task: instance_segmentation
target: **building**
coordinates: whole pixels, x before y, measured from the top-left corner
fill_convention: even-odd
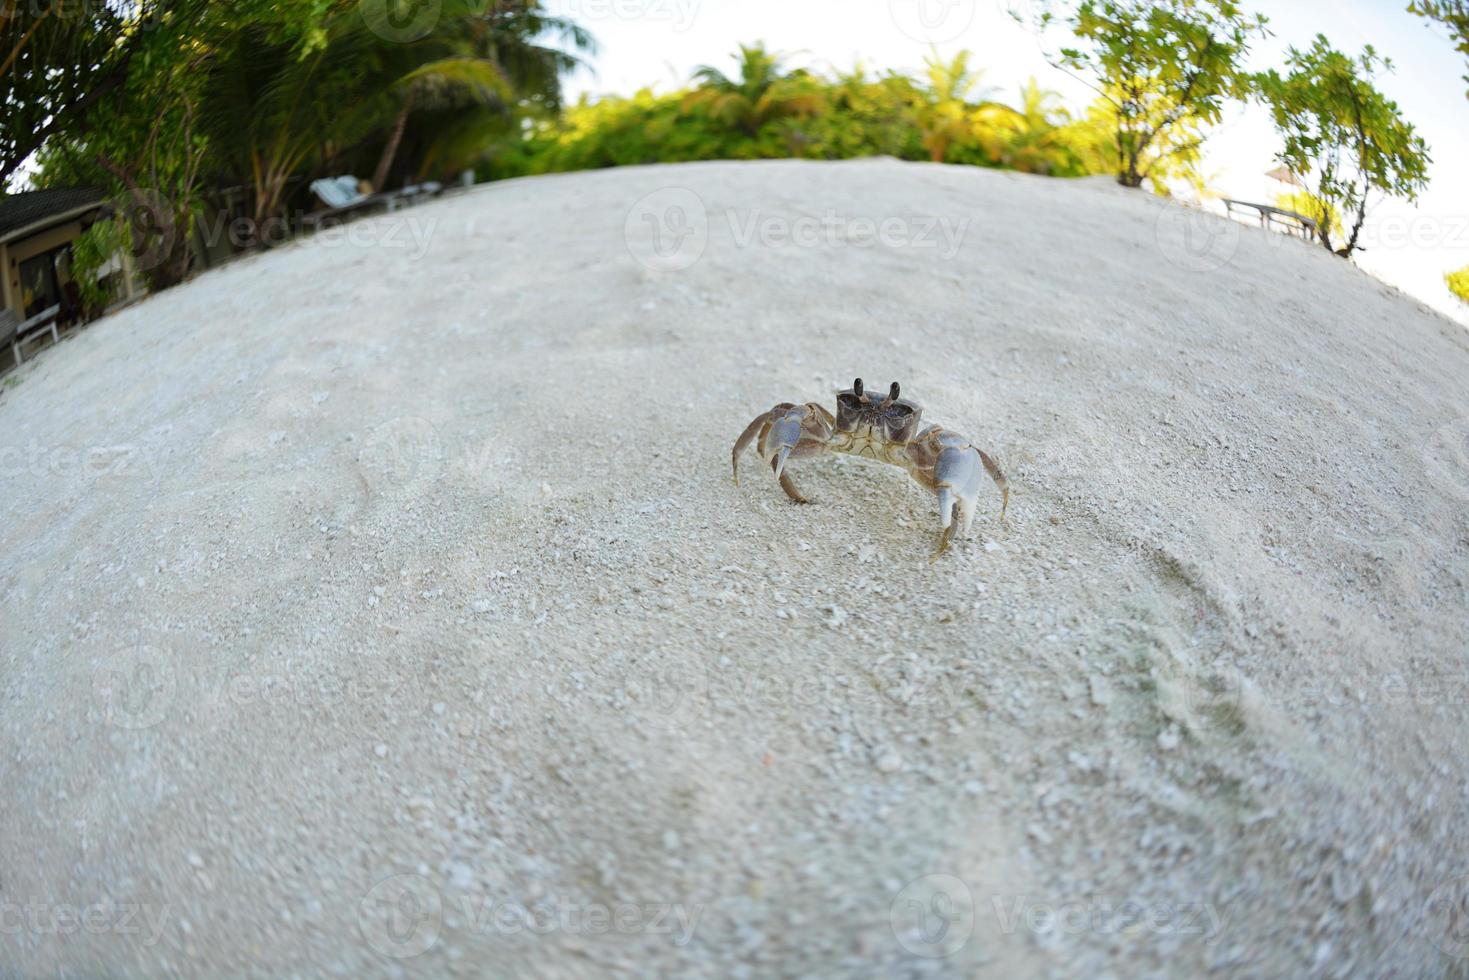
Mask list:
[[[22,321],[56,305],[66,305],[71,279],[71,244],[97,219],[103,204],[101,192],[88,188],[58,188],[17,193],[0,198],[0,268],[4,269],[0,283],[0,309],[9,311]]]

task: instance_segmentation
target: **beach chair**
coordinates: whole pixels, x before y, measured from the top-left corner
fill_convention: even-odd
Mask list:
[[[31,317],[17,323],[13,314],[6,311],[6,321],[0,324],[0,336],[5,336],[11,344],[15,365],[19,366],[23,362],[22,347],[31,337],[49,331],[51,335],[53,343],[59,342],[57,319],[61,311],[61,304],[54,304]]]
[[[310,189],[327,208],[302,217],[302,224],[317,229],[324,220],[343,216],[377,206],[382,206],[391,211],[395,210],[398,196],[393,194],[366,194],[359,190],[359,181],[354,175],[345,175],[333,178],[324,178],[311,182]]]
[[[412,204],[420,203],[428,199],[439,195],[444,190],[440,183],[431,181],[420,184],[405,185],[401,190],[394,193],[401,197],[405,203]]]

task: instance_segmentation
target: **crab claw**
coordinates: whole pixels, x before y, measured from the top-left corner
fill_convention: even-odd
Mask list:
[[[759,447],[761,456],[769,463],[777,479],[783,478],[785,463],[803,436],[803,421],[805,414],[802,409],[793,409],[774,418]]]
[[[934,473],[942,526],[942,534],[934,559],[945,553],[955,533],[966,536],[972,523],[982,482],[981,475],[987,472],[1002,492],[1002,521],[1008,506],[1008,483],[998,467],[989,456],[976,448],[965,444],[951,443],[942,450],[936,463]]]
[[[804,425],[807,418],[807,410],[798,406],[785,409],[778,408],[772,411],[770,425],[762,434],[758,449],[761,456],[768,464],[788,497],[798,503],[809,503],[808,499],[801,494],[785,470],[786,462],[793,454],[797,454],[799,444],[806,433]]]
[[[742,451],[758,438],[757,449],[762,459],[771,469],[787,496],[799,503],[809,503],[795,486],[785,466],[790,459],[807,457],[825,451],[833,428],[834,418],[819,406],[812,404],[801,406],[790,403],[781,403],[753,420],[741,434],[733,449],[732,462],[735,482],[738,486],[738,460]]]

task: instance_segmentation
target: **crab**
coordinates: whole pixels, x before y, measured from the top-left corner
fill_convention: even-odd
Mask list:
[[[838,393],[836,416],[816,402],[799,405],[784,401],[754,419],[737,438],[731,455],[736,487],[739,483],[739,455],[758,437],[757,451],[771,469],[786,494],[799,505],[811,502],[793,484],[786,462],[830,451],[865,457],[905,469],[921,485],[937,494],[942,530],[934,560],[946,552],[955,534],[967,534],[975,513],[982,473],[987,473],[1003,494],[1000,518],[1003,522],[1009,498],[1008,482],[993,459],[960,434],[932,425],[919,430],[922,407],[901,397],[900,384],[893,382],[885,398],[868,393],[859,377],[850,388]]]

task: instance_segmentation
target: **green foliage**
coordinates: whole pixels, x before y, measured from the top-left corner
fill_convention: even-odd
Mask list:
[[[1245,96],[1248,86],[1240,68],[1254,37],[1265,33],[1265,19],[1245,15],[1233,0],[1083,0],[1066,22],[1081,45],[1060,49],[1059,65],[1090,78],[1110,110],[1096,117],[1113,131],[1114,168],[1120,183],[1135,187],[1169,169],[1186,168],[1204,139],[1204,127],[1219,123],[1225,102]],[[1049,11],[1042,16],[1042,28],[1050,21]]]
[[[1378,56],[1370,45],[1355,59],[1333,49],[1324,35],[1318,35],[1310,49],[1289,48],[1285,76],[1273,69],[1256,77],[1259,93],[1272,112],[1275,126],[1284,143],[1278,159],[1306,181],[1314,198],[1352,218],[1344,243],[1326,222],[1317,230],[1321,245],[1347,258],[1356,249],[1371,193],[1414,199],[1428,183],[1429,149],[1395,104],[1373,85],[1378,72],[1391,70],[1390,62]]]
[[[882,155],[908,160],[926,159],[928,155],[922,144],[918,116],[927,98],[920,85],[905,76],[891,72],[873,77],[859,64],[850,73],[839,74],[827,86],[828,110],[805,125],[810,140],[818,149],[813,155],[830,160]]]
[[[1450,290],[1464,303],[1469,304],[1469,266],[1457,271],[1446,274],[1445,279]]]
[[[253,203],[252,227],[260,229],[279,211],[290,179],[308,168],[326,149],[363,140],[394,107],[385,84],[362,85],[362,75],[379,77],[393,71],[384,64],[390,53],[367,28],[363,19],[343,12],[319,26],[324,41],[303,55],[292,44],[277,40],[269,25],[241,24],[217,40],[217,55],[209,60],[204,81],[204,120],[214,166],[223,179],[238,179],[250,189]]]
[[[1330,202],[1304,190],[1293,190],[1277,194],[1275,202],[1276,206],[1313,219],[1318,224],[1327,226],[1330,234],[1339,237],[1345,233],[1340,210]]]
[[[558,122],[541,123],[522,144],[509,149],[497,159],[493,175],[500,176],[603,168],[616,166],[709,159],[738,154],[749,159],[757,154],[745,151],[753,141],[746,135],[731,132],[705,113],[687,114],[683,106],[687,92],[658,96],[645,89],[628,98],[612,97],[592,102],[585,97]]]
[[[1001,107],[1004,111],[997,114],[989,146],[999,166],[1037,174],[1052,175],[1087,172],[1079,137],[1081,128],[1076,125],[1069,110],[1061,106],[1059,94],[1043,89],[1033,77],[1020,89],[1019,108]]]
[[[1414,0],[1407,9],[1411,12],[1440,23],[1448,29],[1458,51],[1469,59],[1469,3],[1464,0]],[[1469,83],[1469,74],[1465,74],[1464,81]],[[1466,98],[1469,98],[1469,90],[1466,90]]]
[[[0,188],[14,172],[51,135],[83,123],[94,106],[121,87],[134,60],[155,45],[158,23],[197,7],[203,0],[147,0],[134,6],[112,3],[7,2],[0,6],[0,105],[6,107],[0,131]]]
[[[352,6],[345,0],[233,0],[228,4],[194,0],[35,0],[0,4],[0,103],[6,107],[0,131],[0,185],[34,153],[55,139],[74,140],[103,128],[105,111],[127,103],[146,120],[152,118],[151,106],[136,103],[136,89],[157,92],[159,79],[176,78],[179,65],[196,62],[216,32],[232,24],[255,22],[268,24],[278,37],[309,51],[315,25],[332,6]]]
[[[104,271],[126,250],[132,249],[126,222],[115,219],[105,219],[95,223],[72,242],[71,274],[79,289],[84,307],[89,312],[100,311],[112,303],[117,297],[120,274],[110,275]]]
[[[927,88],[923,90],[924,100],[917,115],[922,134],[922,142],[932,161],[991,165],[995,163],[993,150],[998,140],[988,138],[999,127],[1001,118],[1014,111],[984,99],[970,101],[980,85],[984,72],[969,65],[970,52],[961,49],[949,62],[941,61],[935,52],[926,59]]]
[[[717,124],[757,140],[768,125],[786,120],[797,120],[821,114],[825,107],[821,89],[805,71],[784,72],[783,57],[767,51],[762,44],[741,46],[738,56],[739,74],[733,79],[711,66],[702,66],[695,71],[694,78],[700,84],[684,98],[685,108],[704,111]]]
[[[691,89],[662,96],[645,89],[631,96],[581,101],[557,121],[542,121],[522,142],[503,144],[482,173],[491,177],[692,160],[782,158],[843,159],[879,155],[1016,169],[1043,174],[1074,177],[1095,172],[1096,147],[1106,141],[1089,119],[1075,120],[1059,103],[1059,98],[1032,81],[1020,91],[1019,108],[977,97],[982,73],[971,67],[967,51],[946,62],[930,57],[923,82],[895,73],[872,75],[861,66],[830,78],[810,71],[786,71],[780,59],[758,45],[742,47],[737,57],[741,72],[732,78],[710,67],[698,70]]]
[[[170,13],[147,25],[146,39],[119,68],[113,86],[49,131],[39,157],[39,185],[99,184],[123,203],[144,270],[155,289],[179,281],[188,271],[193,222],[211,188],[246,187],[249,226],[264,239],[292,196],[313,207],[301,189],[320,173],[372,174],[376,183],[386,184],[395,165],[404,178],[461,169],[483,154],[488,142],[517,133],[522,118],[544,118],[560,109],[560,78],[592,44],[589,36],[574,24],[545,14],[537,0],[436,0],[424,32],[405,37],[399,21],[358,0],[241,0],[219,5],[196,0],[145,0],[145,9]],[[41,99],[37,113],[54,102]]]
[[[154,288],[164,288],[184,279],[190,264],[189,240],[199,205],[199,181],[206,145],[197,122],[200,87],[199,52],[191,58],[169,58],[157,63],[135,60],[121,91],[91,108],[87,126],[73,139],[53,138],[39,154],[41,170],[36,182],[42,186],[93,185],[111,191],[132,231],[131,238],[140,269]]]
[[[1185,113],[1168,120],[1169,111],[1162,100],[1148,102],[1148,116],[1124,119],[1121,107],[1131,96],[1122,89],[1111,87],[1088,107],[1084,131],[1079,134],[1089,172],[1113,173],[1124,186],[1148,186],[1156,193],[1167,196],[1172,181],[1181,180],[1197,187],[1202,183],[1198,168],[1202,158],[1202,146],[1207,134],[1202,118]],[[1144,147],[1129,141],[1128,133],[1140,124],[1157,126],[1156,133]],[[1136,171],[1130,177],[1127,172],[1130,167]]]

